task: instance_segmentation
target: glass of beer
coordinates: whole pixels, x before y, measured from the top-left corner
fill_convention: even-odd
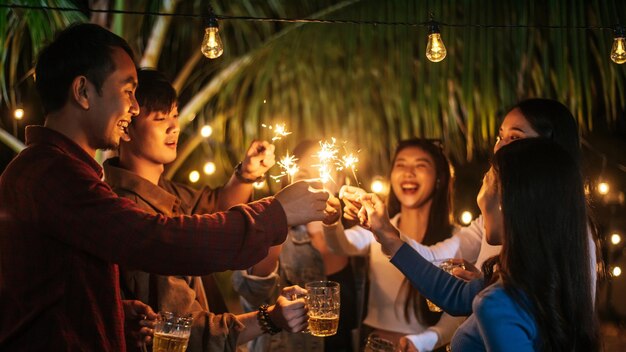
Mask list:
[[[307,291],[306,301],[308,309],[308,317],[309,331],[311,335],[322,337],[335,335],[338,329],[340,306],[340,287],[339,283],[332,281],[315,281],[304,284]]]
[[[377,333],[372,333],[368,335],[367,342],[365,347],[364,352],[392,352],[396,351],[396,347],[394,343],[388,340],[381,337]]]
[[[452,259],[446,259],[442,260],[433,261],[432,263],[437,266],[441,269],[452,275],[452,270],[457,267],[460,268],[465,269],[465,265],[462,263],[454,263]],[[427,305],[430,311],[435,312],[442,312],[442,309],[430,301],[431,300],[426,299]]]
[[[191,331],[192,319],[191,314],[183,315],[178,315],[171,312],[164,311],[158,313],[158,317],[154,332],[153,352],[185,352],[187,347]]]

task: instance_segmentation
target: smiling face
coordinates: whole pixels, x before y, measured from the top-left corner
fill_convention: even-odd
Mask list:
[[[503,240],[503,232],[504,228],[501,207],[501,196],[496,173],[493,168],[490,168],[483,178],[482,186],[477,197],[477,203],[483,216],[487,242],[491,245],[501,245]]]
[[[89,108],[89,114],[84,123],[89,136],[89,144],[95,149],[114,149],[118,147],[121,139],[128,140],[126,129],[132,118],[139,113],[139,107],[134,95],[137,84],[137,75],[133,61],[123,49],[116,47],[110,50],[115,69],[104,81],[100,93],[96,90],[95,86],[89,82],[88,86]]]
[[[180,129],[179,130],[178,110],[175,104],[169,112],[154,111],[147,113],[142,113],[134,119],[129,129],[130,141],[123,142],[122,149],[124,153],[131,153],[136,157],[152,163],[156,165],[162,165],[170,163],[175,160],[177,153],[177,145]]]
[[[394,193],[402,207],[413,208],[419,208],[432,201],[432,197],[435,190],[437,176],[436,171],[435,163],[431,155],[420,148],[412,146],[403,149],[398,152],[395,159],[391,173],[391,185]]]
[[[494,153],[498,151],[501,147],[519,139],[539,137],[539,135],[532,127],[519,108],[515,108],[507,114],[502,122],[497,140],[494,146]]]

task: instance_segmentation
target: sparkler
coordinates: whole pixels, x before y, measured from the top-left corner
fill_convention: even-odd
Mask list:
[[[352,153],[349,153],[349,154],[342,156],[342,158],[339,162],[338,172],[344,169],[351,169],[354,178],[357,186],[361,185],[360,184],[356,175],[356,164],[357,164],[359,160],[357,156]]]
[[[270,176],[277,182],[281,177],[287,176],[290,184],[292,183],[294,174],[299,170],[298,165],[297,167],[296,161],[298,160],[295,156],[291,155],[287,152],[286,156],[276,163],[281,167],[282,170],[280,174],[275,176]]]
[[[335,144],[337,140],[333,137],[330,142],[326,141],[319,141],[320,149],[315,156],[319,159],[320,163],[312,166],[318,167],[321,181],[324,186],[328,181],[334,181],[331,173],[332,165],[337,165],[337,157],[338,149]]]
[[[286,131],[286,128],[284,123],[282,124],[275,124],[274,126],[270,125],[262,124],[261,126],[268,129],[273,130],[274,136],[272,139],[272,142],[279,140],[288,135],[292,133],[293,132]]]

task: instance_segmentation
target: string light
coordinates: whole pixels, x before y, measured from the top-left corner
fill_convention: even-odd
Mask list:
[[[600,195],[605,195],[609,193],[610,188],[608,183],[606,182],[600,182],[598,186],[598,193],[602,194]]]
[[[204,56],[210,59],[214,59],[220,57],[223,53],[223,46],[221,38],[219,34],[219,27],[216,15],[213,11],[212,7],[209,6],[209,14],[207,18],[206,22],[205,32],[201,48],[201,50]]]
[[[14,111],[14,118],[17,120],[22,120],[24,116],[24,110],[21,108],[16,108]]]
[[[373,179],[373,180],[371,184],[371,191],[377,194],[383,194],[385,193],[386,185],[383,178],[379,176],[378,176]]]
[[[384,21],[362,20],[348,20],[304,18],[279,18],[265,17],[217,15],[209,8],[209,16],[190,13],[165,13],[153,11],[138,11],[111,9],[78,8],[37,5],[9,4],[0,4],[1,8],[40,10],[74,12],[108,13],[146,16],[144,15],[192,18],[205,18],[207,25],[205,29],[205,34],[201,50],[204,55],[209,58],[218,58],[223,52],[223,45],[219,33],[218,20],[235,20],[255,22],[311,23],[336,24],[350,24],[357,25],[429,27],[429,40],[426,53],[429,60],[433,62],[438,62],[444,59],[447,53],[440,35],[439,27],[464,28],[512,29],[555,29],[578,30],[613,30],[615,34],[613,46],[610,59],[619,64],[626,62],[626,39],[624,27],[577,25],[546,25],[504,24],[487,24],[463,23],[455,24],[431,21],[419,22]],[[433,41],[431,45],[431,36]]]
[[[461,215],[461,222],[466,225],[470,224],[473,219],[473,215],[472,213],[468,211],[464,211]]]
[[[612,61],[618,64],[624,64],[626,61],[626,32],[624,28],[620,26],[615,29],[614,34],[614,41],[611,50],[610,57]]]
[[[198,182],[200,178],[200,174],[198,171],[194,170],[190,172],[189,177],[190,182],[194,183]]]
[[[253,184],[253,188],[259,190],[264,188],[266,183],[265,180],[261,180],[263,181],[254,182]]]
[[[440,62],[446,57],[447,51],[443,42],[440,31],[438,22],[431,21],[428,31],[428,39],[426,49],[426,57],[432,62]]]
[[[215,173],[216,169],[216,166],[214,162],[206,162],[203,168],[203,172],[207,175],[211,175]]]
[[[620,243],[621,241],[621,236],[617,233],[613,233],[611,236],[611,243],[614,245],[616,245]]]
[[[620,276],[622,271],[620,267],[618,266],[617,266],[612,269],[612,274],[614,277],[618,277]]]
[[[200,132],[202,137],[206,138],[210,136],[212,136],[211,135],[213,131],[211,126],[207,125],[206,125],[202,127]]]

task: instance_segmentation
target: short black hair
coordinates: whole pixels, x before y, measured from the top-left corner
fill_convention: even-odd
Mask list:
[[[100,95],[102,84],[115,68],[111,53],[113,48],[118,47],[122,49],[134,60],[134,56],[132,50],[124,39],[98,25],[87,23],[75,23],[58,33],[53,42],[40,51],[35,70],[36,87],[39,94],[46,114],[59,110],[66,103],[71,82],[78,76],[85,76],[94,85]]]
[[[141,69],[137,71],[138,77],[138,86],[135,95],[142,113],[148,114],[154,111],[168,113],[176,102],[177,98],[177,93],[168,79],[159,71],[152,69]]]

